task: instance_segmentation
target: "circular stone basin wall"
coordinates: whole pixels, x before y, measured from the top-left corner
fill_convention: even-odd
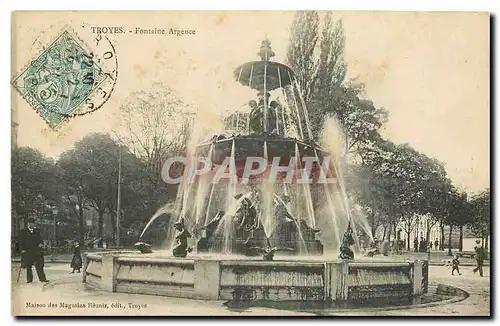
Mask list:
[[[427,276],[427,261],[400,262],[376,262],[331,260],[327,261],[311,260],[279,260],[273,261],[232,259],[228,257],[217,258],[203,257],[184,258],[160,257],[148,254],[133,255],[116,252],[85,254],[84,265],[83,282],[106,291],[113,292],[158,295],[186,298],[217,300],[235,300],[250,301],[254,300],[289,301],[338,301],[409,296],[417,296],[426,292]]]

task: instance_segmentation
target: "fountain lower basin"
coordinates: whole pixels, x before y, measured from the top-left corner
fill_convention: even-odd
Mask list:
[[[306,260],[299,257],[278,257],[273,261],[264,261],[257,258],[253,259],[220,255],[210,256],[201,255],[184,258],[165,257],[152,254],[137,254],[114,252],[86,254],[84,259],[83,282],[91,286],[110,292],[157,295],[194,299],[252,301],[262,300],[281,301],[337,301],[416,296],[426,293],[428,281],[428,265],[426,261],[411,261],[405,262],[385,261],[376,259],[345,261],[320,256]]]

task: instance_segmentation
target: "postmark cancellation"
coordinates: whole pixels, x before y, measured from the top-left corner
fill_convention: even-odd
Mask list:
[[[118,74],[118,62],[114,47],[107,37],[100,35],[86,42],[80,38],[75,32],[66,27],[58,34],[53,42],[44,46],[40,54],[24,68],[22,72],[13,79],[12,84],[29,105],[44,119],[51,128],[56,129],[65,121],[71,118],[90,113],[102,107],[110,97],[115,86]]]

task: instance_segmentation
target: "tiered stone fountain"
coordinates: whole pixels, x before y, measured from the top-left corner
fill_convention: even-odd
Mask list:
[[[288,66],[270,60],[274,55],[269,41],[264,40],[259,53],[260,60],[246,63],[235,69],[234,76],[238,83],[256,92],[256,98],[225,118],[225,132],[215,136],[197,146],[190,159],[201,158],[209,173],[193,178],[187,168],[184,180],[193,180],[180,185],[173,215],[178,216],[174,234],[170,234],[173,250],[153,252],[148,244],[141,242],[136,246],[138,252],[116,252],[86,255],[83,282],[109,291],[163,295],[188,298],[223,300],[338,301],[418,295],[426,291],[428,265],[424,262],[402,262],[353,259],[357,233],[356,228],[369,232],[366,223],[352,220],[338,158],[320,147],[313,138],[307,109],[294,73]],[[272,180],[273,168],[258,168],[263,163],[268,166],[279,166],[293,175],[277,173],[276,180]],[[216,170],[230,170],[225,183],[218,179]],[[150,220],[144,231],[152,224],[159,213]],[[248,175],[248,166],[253,172]]]

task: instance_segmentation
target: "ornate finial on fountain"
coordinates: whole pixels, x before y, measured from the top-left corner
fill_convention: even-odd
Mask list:
[[[271,46],[271,42],[266,38],[261,44],[260,50],[258,54],[261,58],[262,61],[269,61],[270,59],[271,58],[275,56],[275,54],[272,50]]]
[[[353,236],[353,231],[351,226],[351,222],[350,220],[347,228],[344,234],[342,243],[340,249],[340,256],[339,256],[341,259],[350,260],[354,259],[354,253],[349,247],[355,243]]]

